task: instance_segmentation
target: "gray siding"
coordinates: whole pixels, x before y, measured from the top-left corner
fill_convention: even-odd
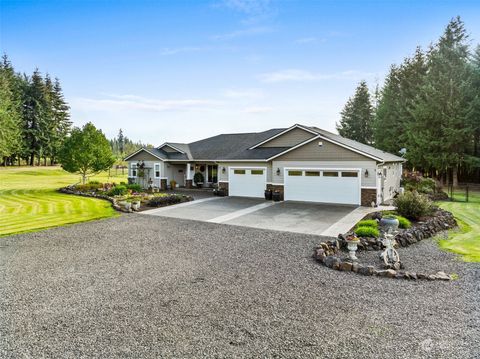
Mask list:
[[[375,161],[372,160],[356,161],[281,161],[274,160],[272,164],[273,184],[284,184],[284,168],[296,167],[311,168],[360,168],[362,173],[361,184],[362,187],[376,187],[376,170],[377,166]],[[277,176],[277,169],[280,169],[280,175]],[[365,176],[365,171],[368,170],[368,177]]]
[[[360,161],[371,160],[371,159],[352,151],[321,139],[318,139],[304,145],[275,159],[285,161],[297,160],[304,161],[315,160],[319,161],[323,160],[330,161]],[[319,146],[319,142],[322,142],[322,146]]]
[[[160,160],[156,159],[154,161],[150,161],[144,160],[146,170],[145,171],[145,175],[143,178],[138,176],[138,168],[137,171],[137,177],[135,181],[139,184],[146,188],[148,187],[148,182],[151,177],[153,182],[153,186],[160,187],[160,178],[155,178],[154,167],[155,163],[160,164],[160,177],[162,177],[163,172],[162,168],[163,164]],[[128,176],[132,178],[132,164],[136,165],[139,160],[133,161],[128,161]]]
[[[230,167],[260,167],[258,168],[267,167],[267,182],[271,182],[272,176],[272,163],[260,162],[223,162],[218,164],[218,181],[228,181],[228,175]],[[221,170],[225,167],[225,173]]]
[[[314,137],[315,135],[299,128],[296,128],[264,144],[258,147],[291,147],[305,141],[310,138]]]
[[[160,162],[161,160],[156,157],[145,151],[140,151],[140,152],[136,154],[132,157],[127,160],[130,162],[136,162],[140,160],[141,161],[155,161]]]
[[[168,153],[171,153],[180,152],[167,145],[164,146],[160,149]]]

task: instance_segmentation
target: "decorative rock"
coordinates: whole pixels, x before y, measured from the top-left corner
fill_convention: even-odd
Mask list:
[[[353,266],[351,262],[341,262],[339,268],[342,271],[352,271],[352,266]]]
[[[356,262],[355,261],[352,265],[352,271],[356,273],[358,272],[361,267],[364,267],[360,265]]]
[[[442,271],[440,271],[435,274],[435,279],[443,280],[447,281],[451,280],[451,277]]]
[[[379,270],[377,274],[382,277],[394,278],[396,276],[397,272],[395,270],[391,269],[386,269],[388,270],[381,270],[380,272]]]

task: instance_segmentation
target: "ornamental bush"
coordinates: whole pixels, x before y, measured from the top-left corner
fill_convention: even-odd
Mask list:
[[[142,187],[138,184],[134,183],[132,184],[128,184],[127,183],[126,188],[132,190],[134,192],[140,192],[142,191]]]
[[[423,216],[429,215],[433,213],[434,209],[432,202],[424,195],[420,194],[415,191],[408,191],[394,199],[394,204],[397,208],[397,212],[402,216],[411,219],[416,220]]]
[[[402,216],[397,215],[396,218],[398,219],[399,223],[399,227],[403,229],[407,229],[411,227],[411,222],[406,218]]]
[[[357,227],[369,227],[378,228],[378,222],[376,220],[372,219],[370,220],[362,220],[357,223]]]
[[[158,196],[157,196],[149,200],[148,205],[148,206],[155,207],[161,207],[175,204],[190,201],[193,199],[191,197],[182,195],[178,195],[172,194],[174,195]]]
[[[379,237],[380,234],[378,229],[373,227],[367,226],[360,226],[355,229],[355,234],[359,237]]]
[[[128,192],[128,190],[126,186],[122,185],[118,185],[114,187],[108,192],[109,197],[110,196],[122,196],[127,194]]]

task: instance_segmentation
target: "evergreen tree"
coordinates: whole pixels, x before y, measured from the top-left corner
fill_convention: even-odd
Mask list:
[[[407,158],[415,165],[421,165],[426,170],[443,172],[451,169],[454,186],[458,185],[458,169],[465,164],[465,156],[472,141],[473,129],[467,120],[469,104],[468,102],[469,86],[468,52],[467,37],[463,22],[457,17],[450,22],[438,43],[429,54],[428,63],[428,70],[425,76],[425,81],[416,97],[415,106],[412,112],[414,120],[408,127],[408,137]]]
[[[480,45],[477,45],[470,63],[471,75],[471,86],[470,90],[471,98],[471,103],[470,110],[468,114],[469,125],[470,125],[473,131],[473,135],[471,152],[471,156],[467,156],[467,165],[474,170],[478,178],[480,178]]]
[[[124,154],[124,150],[125,140],[122,129],[120,129],[118,135],[117,139],[118,143],[118,150],[122,155]]]
[[[371,144],[373,140],[373,132],[372,128],[374,116],[374,111],[371,100],[369,91],[365,81],[361,81],[357,88],[354,96],[348,100],[344,108],[341,113],[341,119],[339,123],[337,123],[337,130],[341,136],[367,144]]]

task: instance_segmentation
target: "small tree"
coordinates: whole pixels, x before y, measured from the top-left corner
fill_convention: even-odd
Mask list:
[[[82,177],[82,181],[85,185],[87,175],[97,174],[102,171],[108,170],[113,164],[115,160],[109,143],[105,136],[101,131],[96,129],[92,123],[87,123],[82,129],[78,128],[73,129],[70,136],[65,141],[59,156],[62,164],[62,168],[67,171],[73,173],[79,173]]]

